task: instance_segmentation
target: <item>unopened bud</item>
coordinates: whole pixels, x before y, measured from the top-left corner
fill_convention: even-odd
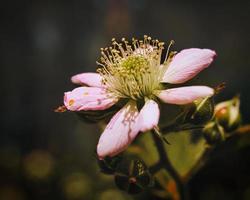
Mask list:
[[[232,99],[227,101],[225,101],[220,103],[215,106],[215,117],[218,123],[224,128],[226,132],[230,132],[238,128],[241,122],[240,105],[240,100],[238,96],[237,96]]]
[[[186,107],[186,111],[185,122],[186,122],[197,125],[204,124],[211,120],[211,119],[213,116],[214,109],[214,105],[213,98],[211,97],[206,97],[208,98],[200,99],[195,101],[191,104]]]
[[[215,122],[209,122],[205,127],[203,130],[204,138],[205,138],[207,143],[211,145],[215,145],[220,143],[221,142],[225,139],[225,134],[223,129],[220,125]]]

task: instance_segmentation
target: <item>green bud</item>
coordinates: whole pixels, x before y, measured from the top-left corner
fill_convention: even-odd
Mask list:
[[[225,137],[225,134],[223,129],[220,125],[215,122],[209,122],[205,127],[203,130],[203,133],[207,143],[211,145],[215,145],[220,143],[220,142],[224,141]]]
[[[136,159],[124,159],[118,166],[115,173],[115,182],[118,188],[122,190],[126,191],[131,194],[135,194],[141,192],[148,187],[152,186],[152,177],[145,164],[142,160]]]
[[[220,103],[215,106],[215,118],[219,124],[223,127],[226,132],[230,132],[238,128],[241,122],[240,105],[240,100],[238,96],[237,96],[232,99],[227,101],[225,101]]]
[[[214,110],[214,104],[213,99],[212,97],[208,97],[206,98],[200,99],[193,102],[193,103],[186,106],[185,111],[186,113],[184,121],[192,124],[199,125],[204,124],[211,120],[213,116]]]
[[[111,175],[112,173],[113,175],[117,167],[122,160],[122,156],[120,155],[118,155],[114,157],[106,157],[102,160],[98,160],[98,164],[100,168],[102,173]]]

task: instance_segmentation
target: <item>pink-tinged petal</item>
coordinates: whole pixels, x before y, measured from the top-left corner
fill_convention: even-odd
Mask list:
[[[210,65],[214,59],[216,55],[215,51],[209,49],[205,49],[191,48],[192,49],[187,49],[183,50],[176,55],[174,57],[165,73],[162,81],[165,82],[175,84],[183,83],[191,79],[204,69]]]
[[[115,114],[105,129],[100,138],[97,147],[97,153],[100,159],[104,158],[106,156],[114,156],[125,150],[131,142],[132,142],[139,132],[138,121],[138,111],[135,102],[129,102],[118,112]]]
[[[102,82],[102,77],[97,73],[82,73],[71,77],[71,81],[76,84],[82,85],[86,85],[94,87],[103,87]]]
[[[155,101],[151,100],[147,100],[145,104],[141,110],[139,116],[139,121],[140,131],[145,132],[150,130],[157,126],[159,121],[160,113],[159,107],[157,103]]]
[[[118,99],[110,97],[107,93],[105,89],[96,87],[79,87],[69,92],[65,92],[64,97],[64,104],[68,110],[74,111],[89,110],[104,110],[110,107],[116,103]]]
[[[214,93],[214,89],[211,88],[206,86],[189,86],[185,87],[182,87],[164,90],[163,90],[157,95],[162,101],[166,103],[173,104],[181,105],[191,103],[195,100],[206,97],[209,97],[213,95]]]

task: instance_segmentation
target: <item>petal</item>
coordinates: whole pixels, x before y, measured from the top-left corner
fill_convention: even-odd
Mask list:
[[[128,145],[132,142],[139,132],[139,129],[137,121],[138,121],[138,111],[135,102],[129,102],[118,112],[115,114],[100,137],[97,147],[97,153],[100,159],[104,158],[106,156],[114,156],[126,149]]]
[[[191,48],[192,49],[187,49],[183,50],[175,56],[174,57],[172,61],[171,61],[167,70],[165,73],[162,81],[165,82],[175,84],[183,83],[191,79],[195,76],[201,71],[210,65],[216,55],[215,51],[213,51],[209,49],[205,49]]]
[[[82,85],[86,85],[94,87],[102,87],[102,77],[97,73],[82,73],[71,77],[71,81],[76,84]]]
[[[103,110],[108,108],[115,104],[118,100],[116,98],[112,98],[107,94],[106,90],[102,88],[92,87],[79,87],[69,92],[65,92],[64,99],[64,104],[68,110],[74,111],[89,110]]]
[[[211,88],[206,86],[189,86],[185,87],[182,87],[164,90],[163,90],[157,95],[163,102],[173,104],[181,105],[191,103],[195,100],[206,97],[212,96],[214,93],[214,89]]]
[[[158,105],[155,101],[151,100],[148,100],[143,107],[140,112],[139,119],[139,121],[140,131],[145,132],[150,130],[156,126],[158,125],[160,114],[159,106]]]

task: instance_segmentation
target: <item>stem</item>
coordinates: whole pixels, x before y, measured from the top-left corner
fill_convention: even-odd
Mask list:
[[[149,170],[151,174],[155,174],[162,169],[162,165],[161,162],[157,162],[157,163],[149,167]]]
[[[187,199],[187,196],[185,188],[180,176],[175,169],[171,163],[167,154],[165,150],[165,148],[162,140],[154,133],[153,132],[153,137],[159,156],[159,162],[162,167],[163,168],[169,173],[174,180],[178,189],[179,194],[180,196],[180,200],[184,200]]]
[[[183,124],[182,126],[178,126],[175,124],[169,124],[169,125],[162,127],[161,130],[164,134],[165,135],[172,133],[170,132],[175,132],[188,130],[192,131],[193,130],[197,130],[202,129],[205,127],[201,125],[200,126],[196,125],[197,126],[187,126],[188,124]],[[186,127],[184,126],[186,125]]]

